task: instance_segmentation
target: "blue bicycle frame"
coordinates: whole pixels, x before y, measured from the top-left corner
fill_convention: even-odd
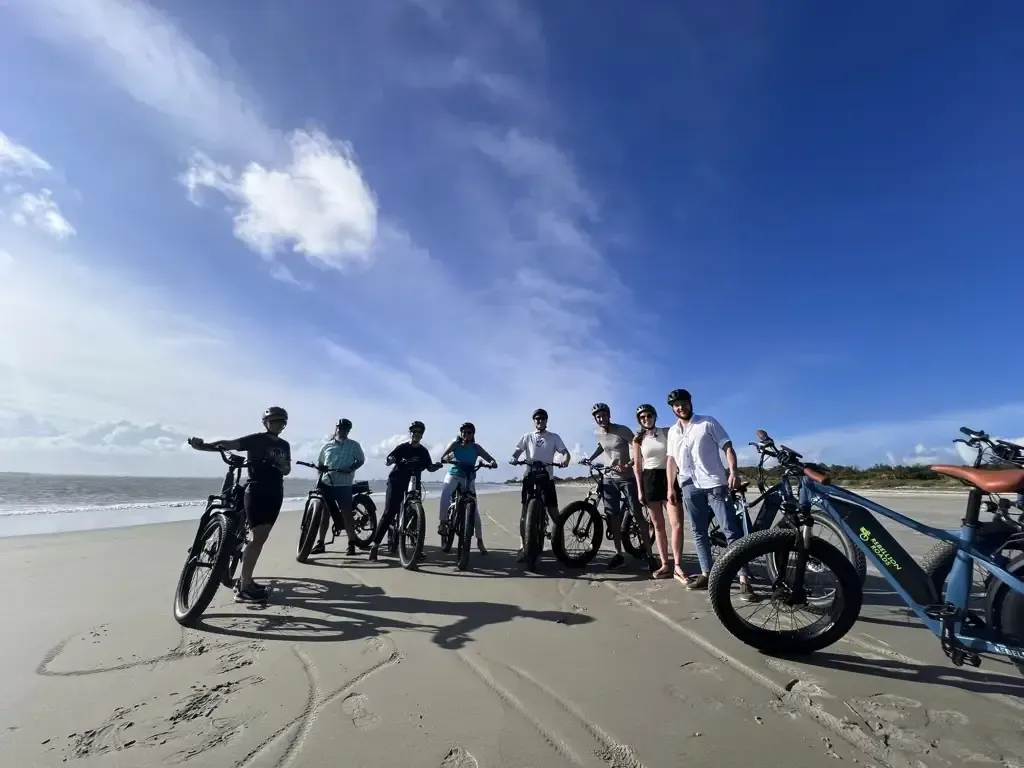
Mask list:
[[[986,626],[964,626],[972,583],[973,567],[976,563],[1015,592],[1024,593],[1024,581],[1009,573],[989,555],[974,548],[983,493],[978,487],[970,490],[963,524],[958,531],[948,531],[921,523],[840,487],[815,481],[805,475],[800,482],[800,506],[806,509],[809,504],[816,504],[841,526],[922,622],[938,637],[943,635],[943,620],[930,617],[927,611],[947,604],[958,610],[952,629],[953,638],[965,648],[978,653],[993,653],[1024,661],[1024,647],[1007,645],[996,631]],[[943,596],[936,594],[932,582],[917,562],[872,513],[883,516],[926,536],[955,544],[957,556]],[[792,488],[787,494],[792,500]]]

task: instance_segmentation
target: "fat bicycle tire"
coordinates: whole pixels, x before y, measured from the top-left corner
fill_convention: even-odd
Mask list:
[[[176,621],[183,626],[192,628],[208,607],[220,586],[224,574],[227,570],[235,535],[235,522],[223,513],[217,513],[210,517],[197,536],[189,552],[176,586],[173,612]],[[212,532],[217,532],[220,538],[216,553],[213,555],[209,578],[193,604],[187,605],[190,585],[197,570],[195,549],[200,551]]]
[[[643,543],[639,536],[640,529],[637,524],[637,517],[631,514],[623,525],[622,534],[622,546],[632,556],[637,559],[645,559],[649,554],[643,551]],[[649,513],[645,506],[640,517],[648,527],[649,537],[653,553],[655,538],[655,531],[653,523],[649,517]]]
[[[425,513],[422,504],[418,502],[414,502],[405,506],[401,514],[398,536],[398,546],[400,562],[405,570],[413,570],[417,567],[419,558],[423,550],[425,538]]]
[[[809,654],[836,643],[850,631],[858,619],[863,599],[863,589],[854,567],[838,548],[816,537],[811,539],[808,554],[830,570],[838,578],[840,594],[833,596],[833,604],[838,603],[838,613],[832,622],[819,629],[814,626],[795,630],[773,631],[748,625],[737,616],[731,598],[731,588],[742,567],[761,557],[767,556],[779,563],[788,563],[790,553],[795,550],[797,531],[773,528],[766,531],[755,532],[733,543],[714,565],[710,573],[708,591],[712,607],[721,624],[735,637],[745,644],[770,654]],[[769,596],[761,594],[762,600],[770,600]]]
[[[474,505],[468,497],[461,497],[456,512],[460,522],[457,566],[458,570],[463,571],[467,569],[469,565],[475,517],[474,512]]]
[[[583,568],[595,558],[601,547],[604,537],[604,522],[598,510],[594,504],[585,500],[577,500],[567,505],[559,514],[556,520],[552,545],[552,549],[557,559],[566,567],[576,569]],[[566,527],[570,519],[582,511],[590,518],[581,522],[581,526],[585,532],[589,524],[590,546],[584,552],[578,555],[572,555],[567,552],[565,544]]]
[[[356,537],[349,543],[354,543],[360,550],[366,550],[372,545],[378,522],[376,503],[368,496],[358,494],[353,500],[352,516]],[[365,535],[360,535],[360,531],[365,531]]]
[[[323,519],[323,515],[327,513],[325,501],[322,497],[314,495],[308,499],[304,509],[302,521],[300,527],[300,534],[296,552],[296,560],[301,563],[305,563],[315,545]]]
[[[953,542],[939,541],[924,554],[920,561],[920,566],[934,586],[936,596],[941,602],[944,595],[946,581],[956,560],[957,547]],[[994,553],[1004,550],[1011,554],[1024,548],[1024,541],[1016,540],[1009,542],[1010,538],[1021,533],[1018,528],[999,520],[994,520],[981,525],[976,535],[974,548],[984,553]],[[986,571],[984,585],[987,590],[992,577]]]
[[[538,529],[543,523],[544,508],[538,499],[532,497],[527,504],[524,528],[525,533],[524,542],[525,568],[530,572],[537,573],[538,563],[543,543],[543,534],[538,535]]]

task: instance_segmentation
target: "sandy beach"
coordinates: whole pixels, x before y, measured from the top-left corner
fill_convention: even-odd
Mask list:
[[[688,593],[675,581],[651,581],[635,562],[622,572],[606,572],[603,556],[584,572],[566,572],[548,555],[536,576],[514,565],[518,494],[502,493],[481,497],[489,553],[460,574],[428,535],[428,559],[419,572],[406,572],[390,559],[345,558],[340,542],[308,565],[294,562],[298,515],[283,514],[256,573],[273,590],[267,607],[236,606],[226,588],[220,591],[199,629],[182,631],[170,616],[173,588],[194,531],[194,521],[0,540],[0,570],[8,597],[1,647],[6,671],[0,707],[0,764],[7,766],[152,766],[167,762],[192,766],[403,766],[430,768],[589,766],[676,768],[680,766],[773,765],[807,768],[833,764],[912,767],[1024,765],[1024,682],[1010,666],[987,658],[980,670],[952,667],[931,635],[917,625],[876,574],[869,573],[863,617],[845,641],[801,662],[767,658],[740,644],[719,627],[703,593]],[[877,499],[933,524],[955,527],[963,504],[959,496],[875,493]],[[908,534],[901,537],[918,556],[931,542]],[[565,488],[562,503],[582,492]]]

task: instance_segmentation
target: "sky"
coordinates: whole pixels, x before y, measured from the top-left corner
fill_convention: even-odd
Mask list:
[[[292,415],[286,434],[297,456],[311,458],[338,418],[348,417],[369,458],[366,476],[383,474],[382,456],[417,418],[427,423],[426,443],[437,451],[468,418],[486,450],[507,458],[538,406],[578,455],[594,446],[591,404],[608,402],[615,421],[633,426],[636,405],[650,401],[669,425],[668,390],[687,387],[697,411],[719,418],[747,459],[754,429],[763,428],[815,461],[858,464],[957,461],[951,442],[963,424],[1008,437],[1024,434],[1024,367],[1014,335],[1024,279],[1023,4],[838,4],[811,2],[645,2],[397,0],[225,0],[0,0],[0,309],[0,471],[166,475],[217,475],[220,463],[183,445],[187,436],[235,437],[257,430],[264,408],[282,404]]]

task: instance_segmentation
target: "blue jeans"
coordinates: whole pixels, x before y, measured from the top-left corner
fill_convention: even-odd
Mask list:
[[[691,481],[682,487],[683,501],[686,512],[689,517],[700,567],[703,574],[709,574],[712,564],[711,542],[708,533],[712,517],[716,519],[727,540],[730,544],[744,535],[742,525],[731,501],[727,486],[719,486],[707,489],[699,489]],[[746,568],[741,571],[746,576]]]

